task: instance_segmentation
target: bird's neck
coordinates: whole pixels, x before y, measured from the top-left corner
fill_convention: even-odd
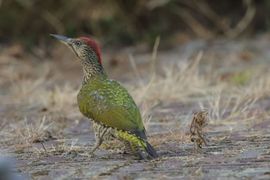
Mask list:
[[[85,84],[90,81],[99,78],[107,78],[107,76],[104,70],[102,65],[96,60],[91,60],[87,59],[89,60],[84,60],[80,63],[82,63],[83,71],[83,84]]]

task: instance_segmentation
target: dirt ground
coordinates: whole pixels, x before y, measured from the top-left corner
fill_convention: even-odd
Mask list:
[[[102,146],[93,157],[89,155],[89,150],[94,143],[94,135],[90,121],[79,113],[76,102],[76,95],[80,87],[81,75],[80,66],[71,52],[66,47],[59,45],[51,49],[51,56],[43,56],[43,49],[35,49],[37,55],[25,54],[19,46],[3,47],[0,53],[0,136],[0,151],[2,157],[10,157],[14,160],[16,176],[22,179],[146,179],[154,178],[159,179],[270,179],[270,70],[270,38],[267,34],[252,39],[244,40],[217,40],[209,42],[200,40],[195,41],[164,51],[143,52],[137,48],[127,48],[120,50],[105,50],[103,58],[104,65],[110,77],[119,80],[131,93],[141,110],[150,141],[159,154],[159,158],[150,161],[138,160],[129,155],[119,153],[119,147],[117,142],[111,142]],[[190,139],[189,128],[192,120],[193,112],[205,109],[209,112],[209,120],[205,129],[208,145],[197,151]]]

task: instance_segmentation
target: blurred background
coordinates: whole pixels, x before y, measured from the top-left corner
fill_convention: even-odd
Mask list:
[[[73,37],[81,35],[90,35],[96,37],[105,47],[131,46],[141,44],[152,47],[157,36],[160,36],[162,40],[161,48],[167,48],[178,43],[183,43],[195,38],[212,39],[220,37],[227,38],[232,38],[247,37],[267,32],[270,27],[270,1],[266,0],[258,0],[254,1],[250,0],[229,0],[219,1],[203,0],[199,1],[193,0],[131,0],[127,1],[123,0],[105,0],[101,1],[91,0],[72,0],[68,1],[62,0],[0,0],[0,44],[21,43],[26,48],[41,45],[53,43],[47,34],[53,33],[64,34]]]
[[[99,0],[0,0],[0,154],[6,153],[15,159],[19,172],[35,179],[55,179],[62,175],[63,179],[89,178],[90,174],[95,177],[114,174],[117,179],[133,179],[137,177],[149,178],[172,177],[179,174],[189,176],[195,174],[206,179],[214,179],[220,175],[232,179],[243,177],[251,179],[269,179],[270,109],[270,32],[270,0]],[[109,155],[107,159],[91,159],[88,155],[89,147],[95,143],[90,121],[79,112],[76,97],[81,85],[82,70],[73,53],[67,47],[50,37],[51,33],[73,37],[88,36],[95,38],[101,44],[103,65],[110,78],[120,81],[128,90],[140,108],[151,144],[166,158],[154,163],[134,162],[130,165],[120,154],[111,154],[103,150],[98,156]],[[209,123],[206,131],[210,138],[210,147],[203,149],[203,158],[193,153],[193,145],[190,140],[189,131],[193,113],[204,109],[209,110]],[[10,166],[4,161],[4,171]]]

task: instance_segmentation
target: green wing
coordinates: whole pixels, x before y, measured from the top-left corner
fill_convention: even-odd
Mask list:
[[[131,132],[144,139],[146,139],[145,134],[144,125],[143,125],[140,112],[134,101],[125,88],[115,81],[109,80],[104,80],[102,81],[98,81],[92,82],[83,86],[78,96],[78,102],[80,110],[84,115],[90,118],[107,126]]]

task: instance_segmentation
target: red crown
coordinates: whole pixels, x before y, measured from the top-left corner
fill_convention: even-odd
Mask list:
[[[96,53],[97,54],[99,63],[102,64],[101,55],[101,51],[99,46],[96,41],[95,41],[92,39],[88,37],[79,37],[79,39],[81,39],[83,41],[93,49]]]

